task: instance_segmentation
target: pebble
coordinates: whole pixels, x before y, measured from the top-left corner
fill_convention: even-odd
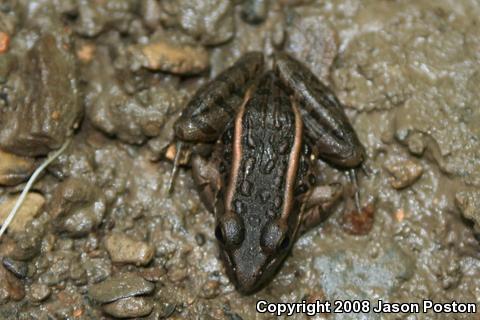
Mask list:
[[[107,257],[89,257],[85,258],[82,264],[87,274],[88,281],[91,283],[98,283],[105,280],[111,275],[112,271],[112,264],[109,258]]]
[[[37,255],[40,251],[41,240],[42,234],[38,232],[30,233],[26,233],[22,232],[17,234],[19,235],[14,239],[7,237],[3,238],[0,244],[0,255],[7,256],[15,260],[26,261],[31,259]]]
[[[345,213],[342,219],[342,227],[345,232],[351,235],[361,236],[366,235],[370,232],[373,226],[374,222],[374,218],[375,208],[373,203],[369,203],[369,204],[362,208],[360,213],[356,210]]]
[[[217,280],[208,280],[202,287],[202,291],[201,296],[206,299],[210,299],[214,298],[218,296],[220,292],[220,282]]]
[[[22,282],[18,279],[1,265],[0,266],[0,296],[4,296],[6,298],[10,298],[11,300],[18,301],[22,300],[25,296],[25,290]]]
[[[253,24],[259,24],[263,22],[266,18],[268,14],[269,8],[269,0],[248,0],[243,3],[241,14],[242,19],[248,23]]]
[[[153,306],[152,302],[148,299],[140,297],[130,297],[122,299],[116,301],[105,305],[102,308],[104,312],[114,317],[119,318],[133,318],[146,316],[150,314],[153,310]]]
[[[480,192],[470,191],[460,191],[455,196],[455,203],[457,207],[460,211],[463,217],[474,222],[474,230],[476,234],[480,234]]]
[[[423,167],[419,164],[411,160],[401,160],[394,163],[387,164],[386,168],[389,173],[393,175],[393,179],[391,182],[392,187],[396,189],[402,189],[410,186],[419,179],[423,172]]]
[[[33,172],[35,168],[35,160],[32,158],[18,156],[11,153],[8,153],[0,150],[0,185],[9,186],[13,186],[26,181]]]
[[[131,273],[126,273],[117,275],[102,282],[91,286],[88,291],[89,296],[96,301],[100,303],[109,303],[121,299],[140,295],[149,294],[153,291],[155,287],[153,283],[147,281],[138,275]]]
[[[28,273],[28,265],[26,262],[20,261],[15,260],[8,257],[3,257],[2,262],[3,266],[9,271],[13,273],[17,278],[21,278],[22,279],[26,277]]]
[[[208,53],[205,48],[199,46],[183,45],[178,45],[163,41],[158,41],[150,44],[132,46],[129,51],[135,59],[139,62],[141,66],[148,69],[174,73],[177,74],[197,74],[207,69],[209,65],[209,58]]]
[[[84,236],[99,226],[103,218],[106,211],[106,200],[102,191],[84,179],[78,178],[68,178],[59,185],[55,191],[49,205],[49,212],[54,219],[54,224],[59,231],[64,232],[73,237],[79,237]]]
[[[51,292],[50,288],[45,284],[39,283],[35,283],[30,286],[29,293],[30,300],[33,302],[40,302],[45,300],[50,296]]]
[[[186,269],[184,268],[174,268],[170,271],[168,271],[168,277],[170,280],[171,281],[175,283],[181,282],[187,278],[188,277],[188,273]]]
[[[166,268],[159,266],[155,266],[157,267],[146,268],[141,271],[141,276],[148,281],[154,282],[158,282],[167,272]]]
[[[418,132],[417,132],[408,136],[407,141],[407,145],[409,150],[411,154],[417,156],[421,156],[424,152],[426,148],[426,144],[425,139],[422,133]]]
[[[45,198],[41,194],[32,192],[27,194],[25,200],[19,209],[15,217],[12,221],[9,227],[9,231],[17,233],[25,230],[27,223],[34,219],[40,212],[42,208],[45,203]],[[4,221],[14,206],[17,200],[17,196],[8,197],[8,198],[0,204],[0,221]]]
[[[18,55],[17,67],[13,69],[9,76],[16,81],[8,80],[12,96],[7,99],[12,102],[8,108],[2,108],[2,123],[0,127],[0,145],[3,150],[21,155],[34,157],[48,154],[51,150],[57,150],[73,132],[81,120],[84,106],[80,98],[80,91],[77,75],[77,61],[71,51],[70,41],[65,37],[65,33],[57,29],[38,33],[38,37],[31,38],[30,49],[24,54]]]
[[[160,1],[161,22],[165,25],[173,25],[178,26],[187,34],[192,38],[207,46],[213,46],[228,42],[234,37],[236,31],[235,14],[235,1],[213,0],[178,0],[174,1]]]
[[[337,55],[338,49],[335,32],[326,20],[322,18],[323,14],[319,10],[310,8],[298,8],[289,18],[287,24],[288,33],[286,37],[285,51],[291,54],[296,58],[305,63],[311,70],[311,71],[323,81],[327,81],[330,73],[330,67]]]
[[[124,234],[118,233],[114,233],[106,237],[105,245],[113,263],[130,263],[139,266],[147,265],[152,259],[155,252],[154,247],[146,242],[135,240]]]
[[[201,233],[197,233],[195,236],[195,240],[198,246],[203,246],[205,243],[206,242],[205,235]]]

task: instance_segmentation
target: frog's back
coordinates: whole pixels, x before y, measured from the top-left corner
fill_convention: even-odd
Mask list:
[[[250,98],[244,102],[234,120],[227,129],[226,141],[232,141],[225,149],[228,170],[229,174],[225,176],[226,193],[225,198],[226,209],[231,210],[242,217],[247,228],[262,228],[268,221],[278,219],[285,212],[290,210],[293,202],[293,194],[297,179],[297,171],[302,151],[302,122],[297,108],[282,88],[280,82],[273,72],[268,72],[259,81]]]

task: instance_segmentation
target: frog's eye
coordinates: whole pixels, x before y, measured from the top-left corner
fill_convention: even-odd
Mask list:
[[[215,235],[218,241],[223,245],[228,247],[240,245],[243,241],[244,237],[244,228],[242,220],[236,215],[232,213],[229,213],[222,217],[217,225],[215,229]]]
[[[269,253],[271,253],[279,251],[283,251],[287,250],[290,246],[290,238],[287,232],[287,228],[282,226],[275,222],[269,222],[263,229],[260,241],[260,244],[263,250]]]

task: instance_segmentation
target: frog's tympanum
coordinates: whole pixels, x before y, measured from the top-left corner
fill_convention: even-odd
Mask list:
[[[273,71],[265,71],[262,53],[252,52],[245,55],[210,82],[201,87],[188,104],[175,124],[176,145],[209,143],[213,146],[208,156],[197,154],[191,157],[193,176],[204,204],[216,217],[215,235],[219,243],[220,253],[229,277],[241,293],[255,292],[271,279],[290,250],[295,240],[305,228],[319,221],[325,208],[325,186],[317,185],[317,179],[312,170],[318,157],[339,168],[348,170],[358,167],[365,158],[365,152],[345,114],[344,108],[331,90],[320,82],[318,78],[304,65],[288,55],[281,53],[275,54]]]

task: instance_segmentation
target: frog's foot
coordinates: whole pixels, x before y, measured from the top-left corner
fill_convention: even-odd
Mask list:
[[[373,171],[371,167],[366,163],[368,161],[363,161],[359,168],[362,172],[363,172],[365,176],[370,177],[373,173]]]
[[[170,194],[173,190],[175,180],[178,173],[179,166],[189,164],[191,154],[189,146],[184,142],[178,141],[174,144],[170,144],[165,153],[165,157],[168,159],[173,160],[173,166],[168,185],[168,191]]]
[[[201,156],[195,154],[192,159],[192,176],[195,183],[198,189],[198,192],[202,201],[205,206],[210,212],[214,213],[217,202],[216,202],[218,191],[221,188],[220,183],[221,183],[220,174],[215,163],[209,161]]]
[[[356,175],[357,173],[357,169],[350,169],[348,172],[349,179],[352,186],[353,186],[354,192],[354,199],[355,203],[356,211],[360,213],[361,211],[360,197],[360,193]]]
[[[337,183],[331,183],[333,184],[316,186],[309,194],[304,205],[304,210],[300,227],[300,235],[327,219],[332,209],[342,197],[343,193],[343,188],[341,184]]]

